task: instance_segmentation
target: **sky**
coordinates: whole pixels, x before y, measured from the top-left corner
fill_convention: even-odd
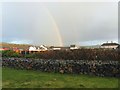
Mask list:
[[[109,41],[110,42],[112,41],[117,42],[118,40],[118,3],[116,2],[5,2],[3,3],[2,4],[2,40],[3,42],[16,43],[24,43],[36,45],[40,45],[42,44],[46,45],[65,46],[73,44],[82,45],[94,45]]]

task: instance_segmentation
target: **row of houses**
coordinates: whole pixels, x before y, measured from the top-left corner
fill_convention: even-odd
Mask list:
[[[31,46],[25,49],[15,47],[11,48],[4,47],[0,48],[0,51],[11,50],[18,52],[22,53],[20,52],[24,51],[35,52],[47,51],[52,50],[74,50],[79,49],[82,47],[75,45],[71,45],[67,47],[53,46],[48,46],[50,47],[43,45],[39,45],[41,46]],[[120,49],[120,45],[118,43],[114,43],[113,42],[109,43],[104,43],[98,48],[111,49]]]
[[[48,46],[40,45],[42,46],[38,47],[33,46],[29,47],[29,51],[41,51],[54,50],[72,50],[79,49],[82,47],[75,45],[71,45],[68,47],[61,47],[57,46],[59,47],[54,46],[46,47]],[[108,43],[109,42],[105,43],[104,43],[100,46],[97,48],[108,49],[118,49],[120,46],[118,43],[112,43],[114,42]],[[92,49],[94,49],[93,47]]]
[[[43,45],[38,46],[40,47],[33,46],[29,47],[29,51],[41,51],[54,50],[73,50],[81,48],[80,47],[75,45],[70,45],[70,47],[66,47],[54,46],[50,46],[50,47]]]
[[[47,51],[54,50],[72,50],[79,49],[79,47],[75,45],[70,45],[70,47],[66,47],[54,46],[49,46],[42,45],[38,46],[31,46],[25,49],[14,47],[0,47],[0,51],[2,51],[11,50],[16,52],[20,52],[20,53],[24,51],[35,52]]]

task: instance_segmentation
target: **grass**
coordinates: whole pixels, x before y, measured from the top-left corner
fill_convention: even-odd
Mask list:
[[[118,86],[118,79],[116,78],[106,78],[93,76],[83,75],[71,75],[65,74],[51,73],[36,71],[20,70],[13,69],[9,68],[3,68],[2,71],[2,82],[3,88],[117,88]]]

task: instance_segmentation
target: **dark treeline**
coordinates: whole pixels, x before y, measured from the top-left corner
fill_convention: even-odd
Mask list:
[[[56,59],[71,60],[113,60],[117,61],[120,56],[120,52],[116,51],[118,50],[112,49],[114,50],[104,49],[79,49],[77,50],[70,50],[66,51],[62,50],[58,51],[53,51],[37,52],[33,52],[24,54],[20,54],[13,51],[6,51],[2,52],[2,56],[5,57],[18,57],[33,58],[48,59]]]
[[[80,50],[76,50],[64,51],[53,51],[41,52],[35,53],[35,56],[39,58],[46,59],[60,59],[69,60],[67,59],[72,60],[70,59],[75,60],[118,60],[119,55],[118,51],[114,50],[107,50],[93,49],[78,49]]]

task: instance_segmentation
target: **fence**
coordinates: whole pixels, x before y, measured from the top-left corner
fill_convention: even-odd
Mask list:
[[[116,77],[120,77],[120,63],[117,61],[112,61],[106,60],[108,61],[94,60],[54,60],[48,59],[50,60],[40,59],[33,59],[17,58],[2,58],[2,65],[3,67],[7,67],[19,69],[34,70],[46,72],[51,72],[60,73],[65,74],[63,73],[76,74],[85,74],[99,76],[103,76]]]

